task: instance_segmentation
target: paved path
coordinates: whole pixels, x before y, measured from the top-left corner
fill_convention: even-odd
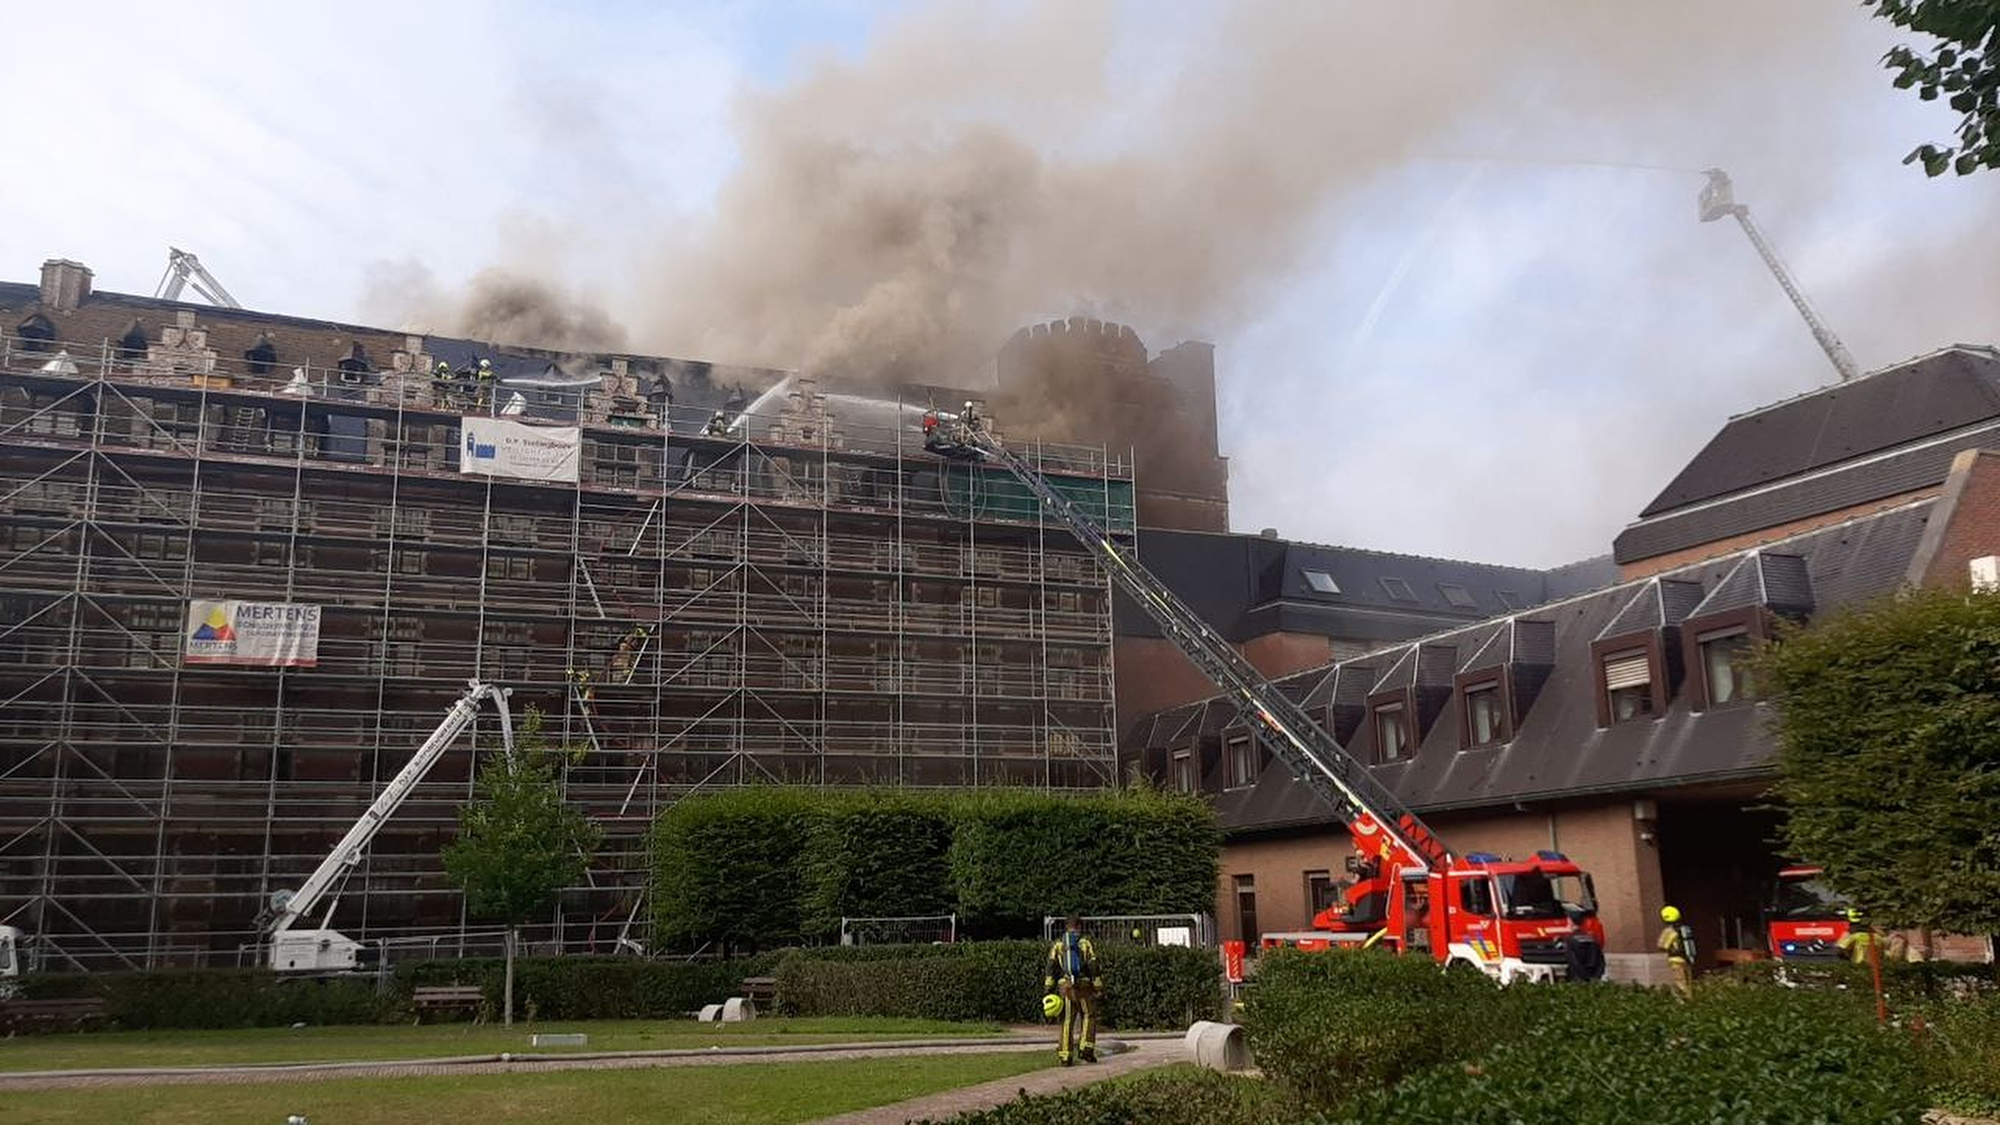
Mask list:
[[[195,1084],[247,1084],[361,1078],[524,1073],[559,1070],[728,1065],[862,1059],[926,1055],[1053,1051],[1054,1039],[1012,1033],[1006,1037],[954,1038],[779,1046],[615,1052],[532,1053],[412,1059],[141,1068],[0,1072],[0,1095],[8,1091]]]
[[[912,1120],[948,1118],[963,1112],[988,1108],[1014,1100],[1020,1093],[1048,1094],[1184,1060],[1178,1037],[1130,1042],[1130,1050],[1106,1057],[1100,1063],[1066,1068],[1056,1067],[919,1097],[895,1104],[852,1112],[819,1121],[814,1125],[903,1125]]]

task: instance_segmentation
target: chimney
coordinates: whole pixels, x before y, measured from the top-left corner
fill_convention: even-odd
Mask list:
[[[88,268],[77,262],[60,259],[51,259],[43,263],[41,273],[40,298],[43,310],[51,312],[70,312],[76,310],[91,293],[92,273]]]
[[[1279,530],[1274,527],[1265,527],[1259,531],[1260,537],[1271,540],[1276,540],[1280,538]]]

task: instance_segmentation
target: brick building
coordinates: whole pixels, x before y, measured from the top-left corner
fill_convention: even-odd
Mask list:
[[[0,285],[0,876],[0,919],[36,934],[50,967],[236,963],[271,893],[298,885],[475,677],[505,684],[583,755],[565,769],[566,791],[607,828],[606,853],[536,938],[604,952],[642,915],[643,828],[667,804],[704,786],[764,782],[1100,787],[1115,780],[1111,603],[1104,575],[1017,482],[999,472],[946,465],[922,452],[918,405],[826,393],[805,376],[645,356],[560,354],[97,292],[82,265],[50,261],[39,285]],[[455,939],[467,926],[436,858],[470,785],[472,754],[450,753],[388,825],[348,884],[332,924],[352,936]],[[191,602],[201,598],[320,606],[317,660],[310,668],[194,665],[182,659]],[[494,414],[575,428],[573,480],[530,480],[473,472],[460,458],[465,414]],[[1051,477],[1121,535],[1134,529],[1130,456],[1038,442],[1013,434]],[[713,437],[705,423],[755,407],[740,430]],[[454,374],[491,360],[494,385]]]
[[[1333,657],[1280,682],[1455,847],[1524,855],[1545,847],[1564,851],[1593,871],[1616,970],[1646,976],[1657,908],[1672,900],[1699,925],[1706,949],[1760,948],[1761,907],[1780,862],[1771,845],[1775,818],[1763,805],[1774,753],[1767,705],[1758,699],[1743,654],[1782,621],[1800,622],[1910,584],[1966,583],[1972,561],[2000,553],[2000,453],[1988,448],[2000,432],[2000,353],[1960,345],[1732,419],[1614,544],[1623,582],[1577,594],[1551,588],[1545,605],[1500,606],[1479,620]],[[1206,698],[1125,721],[1124,760],[1163,783],[1213,794],[1228,841],[1218,897],[1221,928],[1228,937],[1309,928],[1312,913],[1337,898],[1348,839],[1310,789],[1270,763],[1228,701]]]

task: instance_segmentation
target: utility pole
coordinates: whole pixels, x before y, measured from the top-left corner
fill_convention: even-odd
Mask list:
[[[1727,216],[1734,217],[1806,322],[1813,335],[1839,373],[1843,382],[1859,375],[1858,366],[1846,347],[1817,314],[1787,268],[1750,218],[1747,206],[1734,202],[1732,185],[1727,173],[1717,167],[1705,170],[1708,181],[1698,199],[1700,222],[1711,222]]]

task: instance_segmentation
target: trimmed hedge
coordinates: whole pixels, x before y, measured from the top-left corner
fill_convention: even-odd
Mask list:
[[[300,1022],[313,1025],[378,1023],[401,1014],[401,997],[381,994],[372,978],[289,978],[259,970],[186,970],[107,974],[33,974],[19,979],[24,999],[100,998],[105,1001],[108,1023],[122,1029],[203,1029],[284,1026]]]
[[[1162,1071],[1141,1075],[1128,1081],[1101,1083],[1053,1095],[1021,1095],[1017,1100],[985,1110],[974,1111],[949,1119],[950,1125],[1296,1125],[1306,1114],[1276,1084],[1179,1066]],[[927,1119],[912,1125],[947,1125],[942,1121]]]
[[[842,916],[892,916],[957,913],[964,928],[982,937],[1038,935],[1043,916],[1062,913],[1159,914],[1212,912],[1221,838],[1212,810],[1196,797],[1143,790],[1071,796],[1023,790],[936,793],[889,789],[845,791],[766,787],[726,791],[681,802],[660,817],[653,835],[655,941],[663,947],[775,948],[830,940]]]
[[[1498,1125],[1547,1120],[1588,1125],[1646,1121],[1919,1122],[1929,1098],[1907,1032],[1876,1028],[1869,1006],[1853,993],[1720,983],[1699,988],[1693,1003],[1681,1003],[1669,992],[1601,985],[1497,988],[1478,975],[1454,976],[1422,961],[1374,954],[1325,955],[1279,952],[1260,966],[1245,1011],[1246,1031],[1259,1064],[1309,1105],[1343,1125],[1418,1123]]]
[[[785,1013],[808,1016],[883,1016],[1016,1023],[1040,1023],[1041,986],[1048,947],[1037,941],[1001,941],[940,946],[868,947],[803,951],[787,954],[776,967],[780,1004]],[[1183,1027],[1193,1019],[1213,1019],[1221,1009],[1219,965],[1213,952],[1171,947],[1106,946],[1098,952],[1107,987],[1099,1020],[1108,1028]]]

